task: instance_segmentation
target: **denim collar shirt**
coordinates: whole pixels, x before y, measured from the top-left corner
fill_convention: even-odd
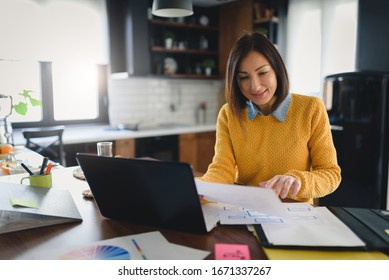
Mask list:
[[[286,115],[290,105],[291,99],[291,94],[288,94],[287,96],[276,109],[276,110],[271,113],[270,115],[276,118],[278,121],[283,122],[285,121]],[[262,115],[263,117],[263,113],[250,101],[247,102],[248,108],[248,120],[250,121],[254,119],[257,115]]]

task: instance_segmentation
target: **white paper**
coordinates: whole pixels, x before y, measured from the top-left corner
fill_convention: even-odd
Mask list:
[[[250,209],[250,211],[255,211],[263,215],[263,217],[267,216],[276,217],[283,220],[285,223],[285,214],[282,203],[273,190],[258,187],[248,186],[234,185],[213,183],[196,180],[196,186],[199,194],[204,195],[205,199],[209,201],[216,202],[221,205],[234,205],[241,208]]]
[[[220,220],[220,224],[241,225],[270,223],[273,224],[285,223],[287,221],[282,217],[276,216],[269,214],[264,213],[238,206],[234,205],[218,203],[218,208]]]
[[[284,203],[285,211],[290,214],[289,223],[281,224],[261,224],[262,228],[269,242],[274,245],[287,246],[313,246],[336,247],[360,247],[365,246],[365,243],[341,221],[325,207],[313,207],[305,203]]]
[[[62,248],[55,250],[51,250],[35,252],[31,255],[24,255],[18,259],[41,259],[45,260],[68,259],[87,259],[91,260],[102,259],[119,259],[140,260],[144,259],[151,260],[200,260],[208,256],[210,252],[196,249],[180,245],[169,243],[159,231],[131,235],[104,240],[76,247],[68,248]]]

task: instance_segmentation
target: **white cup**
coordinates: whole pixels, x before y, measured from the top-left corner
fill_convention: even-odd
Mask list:
[[[97,145],[97,152],[98,156],[113,157],[113,143],[111,142],[98,142]]]

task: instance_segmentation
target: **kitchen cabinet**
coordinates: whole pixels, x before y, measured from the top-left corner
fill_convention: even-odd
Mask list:
[[[153,76],[173,78],[200,78],[215,79],[224,78],[228,56],[233,44],[243,31],[257,30],[265,33],[277,45],[281,55],[284,53],[287,0],[241,0],[211,7],[200,7],[194,6],[194,15],[181,18],[164,18],[153,16],[151,12],[152,1],[117,0],[107,2],[108,23],[110,44],[110,64],[112,73],[123,72],[136,76]],[[212,61],[213,67],[210,75],[205,74],[205,61]],[[174,36],[168,45],[165,40],[167,36]],[[256,7],[264,7],[262,10]]]
[[[275,44],[282,57],[285,53],[286,35],[286,22],[287,14],[288,0],[253,0],[252,6],[253,8],[253,30],[257,32],[265,35],[271,41]]]
[[[148,49],[148,22],[147,18],[148,2],[136,0],[117,0],[113,1],[106,1],[107,8],[108,22],[109,47],[110,67],[111,73],[117,73],[124,72],[134,76],[145,76],[150,74],[150,57]]]
[[[204,174],[207,170],[208,166],[212,161],[214,154],[214,147],[216,139],[215,131],[211,131],[209,132],[190,133],[182,134],[178,135],[179,142],[178,143],[178,157],[180,162],[184,162],[190,164],[194,170]],[[114,144],[114,154],[132,158],[136,157],[136,138],[132,139],[116,140]]]
[[[170,135],[160,135],[144,137],[140,137],[135,139],[135,157],[140,158],[151,158],[163,161],[178,161],[179,156],[178,146],[179,136],[175,134]]]
[[[184,134],[180,135],[179,146],[179,161],[188,163],[192,165],[193,170],[197,171],[201,173],[206,173],[208,166],[212,161],[214,154],[214,148],[216,140],[216,135],[214,131],[211,132],[196,133]]]
[[[187,17],[174,19],[170,18],[166,19],[149,15],[149,36],[151,68],[151,74],[159,76],[174,78],[218,78],[218,61],[219,57],[218,50],[218,39],[219,35],[218,20],[218,10],[215,8],[202,8],[194,7],[194,15]],[[211,72],[207,74],[205,70],[207,64],[210,66]]]
[[[77,153],[97,154],[97,151],[96,142],[87,142],[83,143],[67,144],[64,145],[65,157],[65,166],[68,167],[73,166],[77,166],[78,164],[76,157]]]
[[[96,142],[79,143],[71,144],[66,144],[64,148],[65,152],[65,159],[67,167],[74,166],[78,165],[76,158],[77,153],[97,154]],[[117,140],[105,140],[107,141],[111,141],[114,143],[113,148],[114,155],[119,155],[124,157],[135,158],[135,139],[119,139]]]
[[[220,6],[219,15],[220,34],[219,39],[219,75],[224,77],[226,69],[227,62],[230,51],[237,38],[241,35],[243,31],[251,31],[253,27],[253,0],[241,0],[239,1],[234,1]]]
[[[219,75],[224,77],[229,53],[233,45],[240,35],[245,31],[257,31],[264,34],[274,43],[275,43],[280,53],[283,55],[285,46],[286,38],[285,30],[286,28],[287,0],[241,0],[237,1],[231,2],[220,6],[219,17],[220,24],[219,37]]]
[[[114,155],[119,155],[125,157],[134,158],[135,156],[135,139],[121,139],[119,140],[115,140],[114,147]]]
[[[388,13],[389,9],[389,2],[386,0],[380,0],[368,1],[358,0],[358,10],[356,44],[356,54],[355,69],[372,71],[389,72],[389,54],[387,46],[389,45],[389,37],[385,35],[389,27]]]
[[[277,35],[279,18],[278,15],[278,7],[274,5],[275,1],[258,0],[254,0],[253,5],[253,30],[264,35],[272,41],[277,46]]]

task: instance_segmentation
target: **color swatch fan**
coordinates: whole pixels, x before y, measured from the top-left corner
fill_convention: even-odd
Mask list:
[[[99,245],[93,246],[85,247],[71,251],[62,256],[61,259],[72,260],[130,260],[130,255],[128,251],[122,248],[116,246],[106,245]]]

